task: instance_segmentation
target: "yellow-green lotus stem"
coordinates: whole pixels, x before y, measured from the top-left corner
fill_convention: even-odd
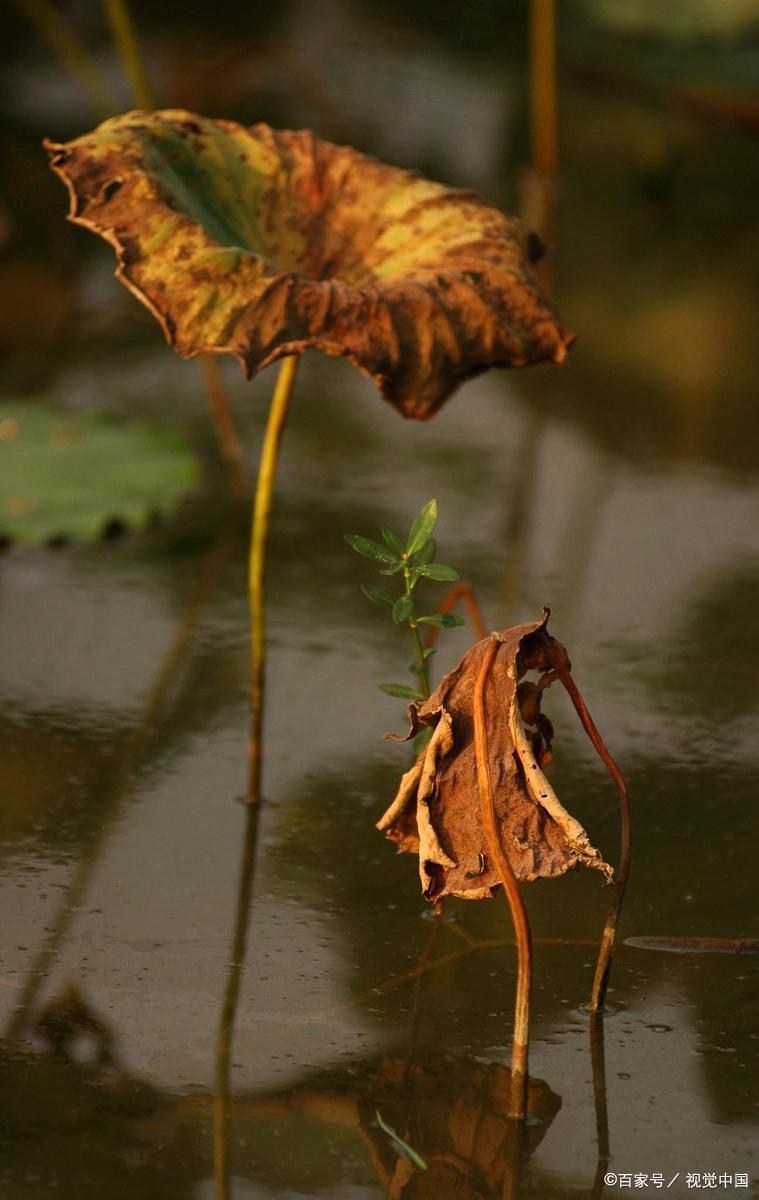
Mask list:
[[[261,765],[261,740],[265,652],[265,559],[269,520],[280,442],[284,428],[297,370],[298,356],[289,356],[282,361],[269,413],[261,454],[257,479],[251,532],[248,575],[251,630],[251,727],[249,748],[248,803],[256,803],[259,797]]]

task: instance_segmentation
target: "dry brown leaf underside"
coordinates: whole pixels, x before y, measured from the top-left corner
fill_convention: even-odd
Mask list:
[[[448,895],[469,899],[490,898],[502,879],[489,851],[480,811],[474,739],[473,707],[475,686],[483,659],[494,638],[498,644],[485,686],[485,731],[497,829],[501,844],[517,879],[527,882],[540,878],[554,878],[582,866],[600,871],[609,882],[613,871],[593,846],[581,824],[563,807],[542,769],[549,759],[553,727],[539,709],[543,692],[556,677],[545,651],[560,655],[569,666],[565,649],[547,633],[547,611],[541,620],[494,633],[471,648],[426,701],[409,705],[409,738],[425,726],[433,728],[432,737],[401,781],[396,797],[377,825],[403,851],[417,853],[423,894],[435,902]]]

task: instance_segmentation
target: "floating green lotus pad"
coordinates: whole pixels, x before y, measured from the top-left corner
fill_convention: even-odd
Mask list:
[[[308,131],[292,132],[211,120],[178,109],[151,113],[136,111],[107,121],[91,133],[64,145],[47,143],[53,168],[67,184],[71,197],[70,219],[104,236],[117,249],[118,276],[157,317],[173,347],[185,358],[207,350],[236,353],[249,376],[280,357],[312,347],[346,357],[375,381],[384,396],[405,416],[425,419],[434,413],[458,384],[492,366],[523,366],[542,361],[561,362],[571,341],[530,272],[520,225],[469,191],[452,189],[321,140]]]
[[[197,463],[180,432],[155,428],[143,423],[121,424],[96,412],[66,413],[40,402],[7,400],[0,403],[0,537],[28,543],[44,543],[58,536],[88,539],[100,535],[113,519],[128,525],[144,525],[152,515],[173,507],[199,477]]]

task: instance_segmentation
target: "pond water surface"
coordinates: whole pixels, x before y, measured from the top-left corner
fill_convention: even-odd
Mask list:
[[[722,1195],[759,1195],[758,958],[750,953],[671,953],[623,941],[613,965],[602,1068],[584,1011],[608,895],[595,875],[575,875],[525,889],[537,947],[530,1125],[518,1183],[504,1106],[515,957],[505,903],[451,903],[443,924],[425,921],[415,865],[374,830],[408,764],[408,750],[381,737],[404,726],[403,706],[375,686],[402,677],[412,649],[358,590],[373,569],[346,548],[342,534],[404,528],[425,500],[438,497],[440,555],[476,587],[489,626],[502,628],[552,608],[552,631],[569,648],[577,681],[632,791],[636,845],[621,938],[757,938],[757,760],[759,553],[756,394],[746,256],[757,251],[741,196],[749,136],[574,88],[565,93],[567,151],[554,288],[565,321],[581,334],[566,368],[525,374],[493,372],[464,387],[429,426],[402,422],[347,363],[306,357],[283,447],[269,561],[269,654],[262,809],[253,881],[242,879],[248,664],[245,531],[212,481],[162,528],[89,547],[8,550],[0,564],[1,910],[3,914],[1,1192],[11,1200],[48,1196],[355,1200],[433,1194],[397,1150],[376,1112],[435,1167],[437,1197],[559,1197],[712,1189]],[[107,280],[112,267],[105,251],[86,268],[80,354],[70,353],[47,387],[61,403],[131,405],[189,427],[210,453],[196,369],[173,358],[149,323]],[[551,691],[545,706],[557,728],[552,784],[612,863],[619,852],[615,793],[565,698]],[[214,1176],[214,1083],[219,1021],[237,967],[240,987],[226,1112],[227,1181]],[[274,374],[244,385],[232,364],[226,374],[253,463]],[[465,156],[450,171],[482,173],[477,186],[506,189],[504,167]],[[451,667],[472,639],[466,628],[441,636],[438,673]],[[492,94],[467,92],[487,134]],[[248,945],[234,936],[241,885]],[[597,1164],[607,1126],[609,1159]]]

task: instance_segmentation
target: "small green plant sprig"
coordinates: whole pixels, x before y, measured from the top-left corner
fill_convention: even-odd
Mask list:
[[[438,547],[433,534],[437,521],[437,502],[433,497],[421,510],[413,521],[404,547],[399,538],[388,528],[380,529],[384,545],[359,535],[345,535],[346,542],[360,554],[380,564],[379,573],[386,576],[403,575],[404,593],[396,597],[378,587],[363,583],[362,591],[374,603],[389,610],[396,625],[406,624],[413,635],[417,657],[408,667],[409,673],[418,677],[420,690],[396,683],[380,684],[380,690],[391,696],[414,700],[424,700],[431,692],[427,662],[435,651],[423,647],[419,626],[449,628],[465,624],[461,617],[446,613],[417,614],[415,607],[414,589],[421,578],[450,583],[459,579],[456,569],[434,561]]]

